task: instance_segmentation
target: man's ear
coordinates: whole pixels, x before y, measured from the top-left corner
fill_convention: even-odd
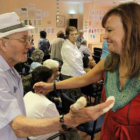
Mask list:
[[[0,38],[0,50],[3,50],[1,51],[6,52],[6,48],[4,39]]]

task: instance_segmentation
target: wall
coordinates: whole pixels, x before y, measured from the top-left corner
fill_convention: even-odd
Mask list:
[[[83,23],[83,27],[85,31],[84,36],[87,41],[88,41],[90,49],[93,50],[93,47],[97,47],[101,48],[102,46],[101,36],[105,33],[104,27],[103,29],[101,23],[101,22],[104,15],[111,7],[103,7],[96,5],[95,5],[91,3],[87,3],[85,4],[84,5],[84,12]]]
[[[48,17],[42,17],[41,23],[43,24],[34,26],[38,29],[38,33],[36,29],[34,33],[34,39],[35,47],[39,46],[38,45],[39,33],[40,30],[44,30],[48,31],[48,28],[52,30],[52,32],[50,33],[48,33],[48,37],[47,37],[52,43],[52,40],[56,38],[56,33],[60,30],[65,31],[65,29],[69,24],[69,20],[70,18],[74,18],[78,19],[78,29],[84,29],[85,31],[84,37],[88,40],[89,44],[96,44],[100,46],[101,46],[100,38],[100,34],[104,34],[104,29],[103,31],[96,34],[96,38],[92,39],[90,37],[89,29],[93,29],[95,27],[90,27],[92,26],[88,24],[91,20],[89,15],[89,11],[90,13],[91,9],[98,10],[107,10],[111,7],[104,8],[106,7],[101,7],[94,5],[90,4],[92,3],[87,3],[83,4],[81,3],[59,2],[59,14],[65,17],[65,20],[64,27],[57,27],[56,24],[56,0],[40,0],[42,1],[36,0],[20,0],[22,1],[16,0],[0,0],[1,6],[0,10],[0,14],[7,12],[11,12],[17,10],[17,9],[21,10],[22,7],[26,7],[28,8],[28,12],[30,11],[29,6],[30,4],[34,4],[35,6],[34,12],[35,11],[38,9],[41,9],[43,13],[45,11],[46,11],[50,14],[49,15]],[[24,20],[36,20],[36,17],[29,17],[25,18],[21,16],[24,16],[19,12],[19,17],[20,15],[23,21]],[[74,11],[76,13],[73,15],[69,15],[70,11]],[[101,20],[97,23],[101,24]],[[100,27],[101,27],[101,25],[97,25]],[[94,20],[91,21],[94,22]]]
[[[65,26],[63,27],[57,27],[56,24],[56,0],[40,0],[42,1],[36,0],[20,0],[22,1],[16,0],[0,0],[1,6],[0,10],[0,14],[8,12],[17,11],[17,9],[22,9],[20,8],[24,7],[28,8],[28,12],[30,11],[29,6],[30,4],[34,4],[35,6],[35,7],[34,11],[41,8],[42,12],[46,11],[50,14],[49,15],[48,17],[42,17],[41,25],[36,26],[34,27],[38,28],[38,34],[35,30],[34,37],[35,48],[36,47],[37,47],[39,36],[39,30],[44,29],[44,28],[47,30],[46,28],[54,29],[54,33],[49,33],[47,38],[52,42],[52,40],[56,38],[56,33],[60,30],[65,31],[65,29],[69,24],[69,19],[72,18],[77,18],[78,20],[78,28],[81,29],[83,28],[83,24],[80,23],[83,23],[83,14],[82,16],[83,9],[83,5],[78,3],[74,4],[73,3],[59,2],[59,13],[60,15],[64,15],[65,19]],[[18,12],[20,13],[18,13],[22,20],[34,20],[37,18],[35,17],[29,17],[29,16],[26,18],[23,17],[22,13]],[[72,16],[69,14],[70,10],[74,10],[76,14],[73,16]]]

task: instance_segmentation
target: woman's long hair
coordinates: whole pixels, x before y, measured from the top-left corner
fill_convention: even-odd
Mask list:
[[[140,5],[135,3],[124,3],[126,4],[122,4],[108,11],[105,15],[102,21],[102,25],[103,27],[107,26],[105,25],[108,18],[112,15],[118,15],[121,19],[124,29],[125,33],[125,37],[124,39],[122,52],[124,57],[123,56],[123,61],[126,65],[127,63],[128,70],[127,77],[132,78],[138,76],[140,72]],[[109,61],[106,63],[105,68],[107,70],[114,71],[118,66],[120,62],[120,57],[119,55],[112,52],[111,51]]]

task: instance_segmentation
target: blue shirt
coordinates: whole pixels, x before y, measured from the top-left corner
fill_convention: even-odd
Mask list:
[[[108,55],[109,53],[108,48],[107,41],[106,39],[103,43],[102,50],[102,54],[100,58],[101,59],[102,59]]]
[[[26,138],[17,138],[17,137],[14,132],[9,123],[16,117],[20,115],[26,115],[25,108],[23,100],[23,89],[21,79],[19,75],[16,70],[12,67],[13,68],[10,68],[6,61],[5,61],[1,55],[0,56],[0,140],[26,140]]]

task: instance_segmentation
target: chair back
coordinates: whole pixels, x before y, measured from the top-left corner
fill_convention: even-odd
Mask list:
[[[103,49],[99,48],[94,47],[94,55],[101,56],[102,52],[102,50]]]
[[[62,92],[60,95],[61,95],[62,105],[62,111],[65,115],[66,114],[69,112],[70,108],[71,105],[76,102],[75,100],[69,97],[67,93]]]

